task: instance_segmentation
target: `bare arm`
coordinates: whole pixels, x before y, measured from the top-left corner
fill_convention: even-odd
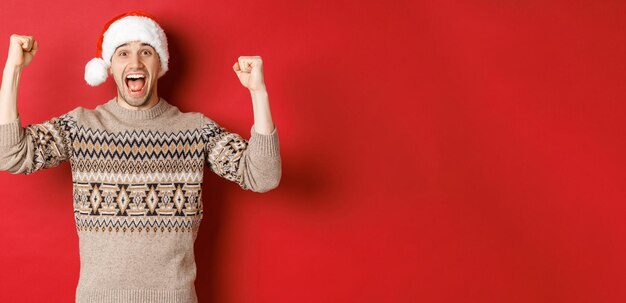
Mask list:
[[[2,76],[2,83],[0,89],[0,171],[6,171],[14,174],[18,173],[29,174],[45,168],[50,168],[56,166],[62,161],[67,160],[70,154],[70,148],[69,141],[72,116],[68,114],[50,119],[42,123],[31,124],[24,128],[21,124],[21,120],[17,108],[17,99],[19,79],[22,71],[32,60],[38,49],[38,44],[31,36],[12,35],[10,39],[9,52]]]
[[[267,90],[261,91],[250,91],[252,99],[253,108],[254,114],[254,127],[257,132],[261,134],[267,135],[271,134],[275,126],[274,126],[271,115]]]
[[[233,69],[244,87],[248,88],[250,92],[252,100],[254,115],[254,130],[261,134],[268,135],[272,133],[275,127],[272,120],[267,90],[264,82],[263,67],[263,62],[260,56],[240,56],[237,62],[233,65]]]
[[[2,77],[2,83],[0,89],[0,124],[5,124],[13,122],[18,117],[17,102],[18,85],[22,69],[30,63],[38,50],[38,44],[34,38],[30,36],[11,35],[10,40],[9,50]]]
[[[272,120],[267,92],[263,78],[262,62],[260,56],[242,56],[232,67],[244,87],[248,88],[251,94],[254,113],[254,125],[251,129],[251,138],[246,140],[237,134],[229,132],[211,120],[205,117],[204,128],[206,139],[206,158],[209,165],[215,173],[227,179],[238,183],[242,188],[258,192],[266,192],[277,187],[280,181],[282,173],[282,168],[277,130]]]

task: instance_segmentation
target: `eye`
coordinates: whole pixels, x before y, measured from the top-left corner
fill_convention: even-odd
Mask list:
[[[118,56],[125,57],[123,56],[127,56],[127,52],[125,51],[119,51],[118,54]]]
[[[149,50],[142,50],[142,55],[147,56],[149,56],[153,53]]]

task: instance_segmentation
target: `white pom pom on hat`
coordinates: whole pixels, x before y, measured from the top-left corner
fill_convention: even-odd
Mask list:
[[[158,77],[163,76],[168,69],[169,56],[167,40],[164,31],[157,23],[155,18],[146,12],[142,11],[131,11],[111,19],[105,26],[99,38],[96,53],[96,57],[92,59],[86,64],[84,77],[86,82],[92,86],[97,86],[105,82],[108,76],[108,70],[111,64],[111,58],[116,48],[125,43],[133,41],[139,41],[148,44],[153,47],[159,56],[161,67]]]
[[[92,58],[87,64],[85,68],[85,79],[88,84],[92,86],[97,86],[106,81],[108,74],[108,65],[103,59],[99,58]]]

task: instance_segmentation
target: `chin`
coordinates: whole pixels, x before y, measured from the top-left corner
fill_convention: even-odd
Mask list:
[[[153,95],[151,91],[149,92],[144,96],[136,97],[130,96],[127,94],[121,93],[118,89],[118,100],[120,100],[128,105],[132,107],[137,107],[137,108],[145,106],[149,104]]]

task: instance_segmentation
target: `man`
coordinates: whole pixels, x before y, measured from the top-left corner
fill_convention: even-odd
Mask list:
[[[17,110],[17,89],[21,70],[29,64],[38,51],[37,41],[29,36],[11,36],[9,51],[0,89],[0,169],[15,173],[29,174],[42,169],[56,166],[62,161],[69,160],[72,168],[75,219],[79,240],[81,271],[76,293],[76,302],[197,302],[194,284],[196,273],[193,246],[202,216],[201,188],[205,163],[217,174],[236,183],[244,189],[263,193],[278,186],[281,175],[281,162],[277,132],[271,117],[260,57],[240,57],[233,68],[242,84],[251,91],[254,113],[254,123],[249,141],[236,134],[229,132],[201,113],[183,113],[157,95],[158,80],[168,69],[169,56],[165,34],[153,17],[143,12],[134,11],[114,18],[104,29],[98,44],[97,57],[86,64],[85,79],[90,85],[99,85],[110,75],[117,85],[117,97],[91,110],[79,107],[61,116],[22,128]]]

